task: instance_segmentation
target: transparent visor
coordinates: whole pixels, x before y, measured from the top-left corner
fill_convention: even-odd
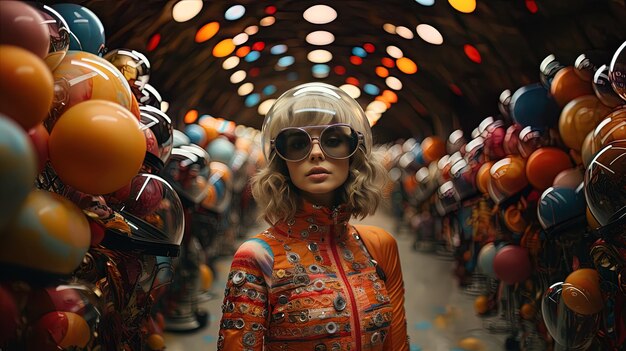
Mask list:
[[[194,144],[189,145],[183,145],[173,148],[171,155],[162,172],[163,177],[168,181],[181,197],[196,204],[201,202],[206,195],[210,174],[209,161],[210,159],[208,153],[202,148]]]

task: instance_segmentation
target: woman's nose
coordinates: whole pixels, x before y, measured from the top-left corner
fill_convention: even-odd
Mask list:
[[[324,154],[322,150],[320,145],[319,140],[315,139],[313,140],[312,141],[312,146],[311,151],[309,156],[311,160],[312,159],[319,158],[324,159]]]

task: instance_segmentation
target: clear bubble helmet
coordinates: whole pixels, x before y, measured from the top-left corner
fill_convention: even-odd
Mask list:
[[[264,154],[266,160],[273,160],[276,151],[272,149],[272,142],[281,130],[287,127],[299,127],[315,125],[327,125],[340,123],[350,125],[363,141],[358,147],[367,155],[371,153],[372,145],[372,135],[370,125],[364,111],[358,103],[344,91],[338,88],[327,84],[315,82],[299,85],[283,93],[274,103],[266,115],[262,127],[262,136],[261,141]]]

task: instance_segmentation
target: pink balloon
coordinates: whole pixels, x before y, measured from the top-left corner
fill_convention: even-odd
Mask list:
[[[11,45],[23,48],[33,53],[43,59],[48,55],[50,43],[50,34],[48,26],[41,15],[38,10],[23,2],[17,1],[0,1],[0,34],[0,45]]]

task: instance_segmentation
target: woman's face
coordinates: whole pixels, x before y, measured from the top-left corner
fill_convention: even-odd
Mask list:
[[[321,149],[319,143],[319,139],[314,139],[320,136],[321,127],[303,127],[313,139],[313,145],[310,154],[302,160],[296,162],[286,161],[291,181],[301,192],[302,196],[308,201],[314,204],[330,207],[335,206],[335,190],[344,184],[348,177],[350,164],[349,158],[343,159],[334,159],[325,155]]]

